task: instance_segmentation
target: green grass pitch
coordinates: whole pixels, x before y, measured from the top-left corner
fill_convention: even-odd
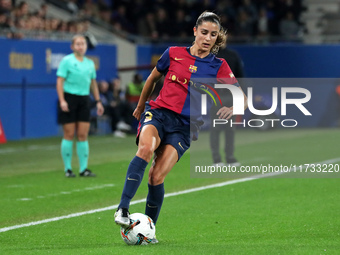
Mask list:
[[[308,178],[297,178],[293,176],[283,175],[278,178],[261,178],[183,194],[177,192],[229,181],[225,178],[192,178],[190,171],[190,154],[210,160],[210,152],[207,146],[207,135],[202,132],[200,139],[172,170],[165,181],[166,194],[173,195],[165,198],[157,227],[157,236],[160,244],[144,246],[127,246],[120,237],[119,227],[114,224],[113,209],[107,211],[108,207],[118,204],[123,186],[127,167],[137,148],[134,144],[134,137],[120,139],[109,136],[90,136],[90,168],[97,174],[97,178],[82,178],[66,179],[63,174],[60,151],[60,138],[54,138],[8,142],[0,147],[0,254],[178,254],[340,254],[340,184],[339,173],[334,174],[331,178],[319,178],[314,174],[299,176]],[[302,164],[324,162],[331,164],[340,164],[339,144],[340,134],[337,129],[280,129],[268,132],[238,130],[236,137],[236,157],[242,164],[253,165],[267,164],[278,165]],[[145,199],[147,192],[147,179],[145,176],[134,200]],[[145,202],[132,204],[130,208],[131,213],[144,211]],[[24,227],[20,225],[55,218],[55,221]],[[68,218],[57,218],[64,216],[100,209],[106,209]],[[74,173],[78,171],[77,157],[74,153],[73,159]],[[6,231],[6,227],[18,226],[18,228]]]

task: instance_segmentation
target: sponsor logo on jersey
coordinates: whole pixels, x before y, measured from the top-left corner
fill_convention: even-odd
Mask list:
[[[188,82],[189,81],[185,78],[184,77],[181,81],[178,76],[177,78],[175,75],[170,74],[169,76],[169,80],[170,79],[173,81],[177,81],[179,83],[183,84],[187,84]]]

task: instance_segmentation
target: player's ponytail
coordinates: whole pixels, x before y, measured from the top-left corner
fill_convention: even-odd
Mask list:
[[[216,54],[217,54],[220,48],[221,47],[225,45],[226,44],[227,36],[227,32],[222,26],[218,34],[216,41],[214,45],[211,49],[211,53]]]
[[[220,29],[215,43],[211,49],[210,52],[214,54],[217,54],[220,47],[221,47],[224,45],[225,45],[227,38],[227,32],[221,25],[220,21],[220,17],[216,14],[212,12],[206,11],[204,11],[198,18],[195,26],[196,28],[204,22],[211,22],[216,23],[219,27]]]

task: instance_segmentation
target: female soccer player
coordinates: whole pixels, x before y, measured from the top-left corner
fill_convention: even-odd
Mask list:
[[[212,78],[216,79],[229,78],[229,84],[234,84],[241,89],[225,60],[216,58],[214,54],[226,42],[226,34],[220,23],[220,18],[213,12],[203,12],[199,17],[194,28],[195,41],[191,47],[170,47],[164,52],[146,81],[138,104],[133,114],[140,122],[137,137],[138,149],[136,155],[129,164],[120,203],[115,214],[115,222],[124,227],[130,224],[128,211],[130,202],[134,196],[142,180],[145,169],[154,154],[153,163],[149,171],[148,190],[145,213],[153,219],[156,224],[164,196],[164,180],[175,164],[189,147],[191,142],[194,138],[194,132],[189,128],[193,120],[190,116],[190,93],[194,88],[190,88],[195,78]],[[151,95],[155,82],[160,79],[163,74],[165,78],[164,83],[159,95],[154,101],[146,102],[147,98]],[[223,107],[216,113],[221,118],[230,118],[233,114],[233,108]],[[152,243],[158,243],[155,238]],[[243,93],[245,102],[247,98]]]
[[[61,144],[61,151],[66,177],[76,177],[71,168],[74,135],[76,131],[77,141],[76,145],[80,168],[79,171],[81,177],[96,177],[88,168],[89,145],[87,140],[90,124],[90,100],[89,95],[91,86],[94,97],[97,102],[97,113],[99,116],[103,114],[104,110],[100,100],[96,79],[96,72],[94,62],[85,56],[87,49],[87,45],[84,36],[80,35],[73,36],[71,47],[73,53],[64,57],[61,62],[57,71],[57,90],[59,101],[59,120],[63,127],[64,135]]]

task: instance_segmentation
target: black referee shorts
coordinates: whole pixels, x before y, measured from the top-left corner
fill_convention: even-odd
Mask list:
[[[67,93],[64,93],[64,97],[66,101],[68,104],[69,112],[65,112],[61,110],[60,105],[59,103],[58,108],[58,122],[61,124],[73,123],[78,122],[90,122],[90,115],[91,105],[90,98],[88,95],[84,96],[75,95]]]

